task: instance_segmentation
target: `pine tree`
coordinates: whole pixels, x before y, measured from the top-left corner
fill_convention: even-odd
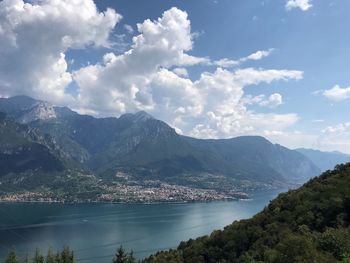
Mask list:
[[[113,259],[113,263],[127,263],[128,256],[123,247],[121,246],[120,246],[117,251],[116,256],[115,254],[115,259]]]
[[[134,256],[133,257],[133,252],[132,249],[128,256],[127,263],[136,263],[137,262]]]
[[[56,263],[56,261],[54,253],[51,247],[48,249],[47,257],[46,255],[45,263]]]
[[[129,253],[126,252],[122,246],[120,246],[117,251],[115,255],[115,259],[113,259],[113,263],[135,263],[138,261],[134,258],[133,254],[133,251],[132,251]]]
[[[55,256],[55,263],[62,263],[62,261],[61,256],[59,252],[57,252]]]
[[[44,256],[42,255],[41,254],[39,250],[40,249],[36,249],[36,251],[33,259],[33,263],[44,263]]]
[[[19,261],[18,261],[16,253],[14,249],[12,249],[8,254],[6,259],[5,262],[6,263],[19,263]]]
[[[23,262],[25,263],[29,263],[29,258],[27,254]]]
[[[61,255],[61,262],[64,263],[73,263],[75,262],[74,258],[74,254],[73,251],[71,251],[69,247],[65,247],[62,252]]]

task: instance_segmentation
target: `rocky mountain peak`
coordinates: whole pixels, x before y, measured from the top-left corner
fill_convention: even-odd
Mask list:
[[[50,104],[46,102],[38,101],[29,111],[22,115],[18,120],[21,123],[29,123],[38,120],[45,120],[52,119],[57,117],[56,114],[54,107]]]
[[[128,120],[133,122],[134,123],[141,123],[150,120],[154,119],[154,117],[146,112],[147,111],[140,111],[133,114],[134,113],[128,113],[124,114],[121,116],[120,117],[121,120]]]

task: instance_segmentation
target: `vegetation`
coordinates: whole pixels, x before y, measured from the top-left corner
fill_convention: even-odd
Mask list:
[[[6,259],[5,259],[4,263],[57,263],[75,263],[74,253],[73,252],[69,247],[65,247],[61,252],[54,253],[54,251],[50,248],[48,251],[46,256],[45,256],[37,249],[32,259],[31,259],[27,256],[22,260],[21,260],[17,257],[16,252],[14,249],[9,252]]]
[[[130,253],[126,252],[122,246],[120,246],[117,251],[115,257],[112,262],[113,263],[135,263],[137,262],[133,255],[133,254],[132,250]]]
[[[222,231],[214,231],[211,235],[181,243],[177,249],[158,253],[144,260],[144,263],[181,262],[210,262],[254,263],[258,262],[281,263],[315,262],[319,263],[350,262],[350,164],[345,165],[338,165],[334,171],[327,171],[317,178],[313,179],[299,189],[290,191],[281,195],[270,203],[262,212],[250,219],[236,222],[228,226]]]

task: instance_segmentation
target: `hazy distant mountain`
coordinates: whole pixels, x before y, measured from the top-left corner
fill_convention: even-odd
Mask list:
[[[222,160],[226,163],[220,165],[225,168],[227,172],[236,170],[238,168],[247,172],[247,168],[249,167],[248,174],[244,174],[244,178],[248,178],[252,180],[257,180],[259,176],[264,176],[272,178],[276,174],[283,177],[285,181],[294,182],[304,182],[311,177],[316,176],[320,169],[298,152],[289,149],[277,144],[273,144],[263,137],[257,136],[244,136],[235,138],[223,140],[199,140],[188,138],[186,139],[192,144],[202,149],[202,151],[210,151],[215,153],[215,159]]]
[[[307,157],[323,171],[330,170],[334,168],[337,164],[340,164],[350,162],[350,155],[339,152],[325,152],[317,150],[301,148],[295,150],[303,154]]]
[[[18,122],[25,123],[30,126],[50,135],[64,156],[80,163],[82,168],[86,168],[103,178],[113,178],[116,173],[122,171],[140,179],[154,179],[183,184],[202,184],[206,179],[206,185],[218,177],[243,182],[247,181],[271,184],[285,182],[303,182],[319,173],[319,169],[310,160],[300,153],[272,143],[262,137],[248,136],[224,140],[201,140],[178,135],[175,130],[163,122],[155,119],[150,115],[143,111],[133,114],[125,114],[118,118],[95,118],[91,116],[78,114],[65,107],[55,107],[47,103],[23,96],[6,99],[0,99],[0,111],[4,111]]]

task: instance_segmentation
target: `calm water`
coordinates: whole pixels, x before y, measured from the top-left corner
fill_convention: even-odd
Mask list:
[[[220,229],[236,220],[250,217],[261,210],[266,204],[280,192],[276,190],[252,194],[252,201],[243,201],[179,204],[82,204],[76,205],[54,204],[0,204],[0,260],[11,246],[15,246],[19,254],[32,253],[36,247],[46,249],[50,246],[60,250],[64,245],[68,245],[75,250],[78,261],[87,263],[98,262],[111,262],[114,252],[121,244],[126,248],[134,250],[135,257],[142,258],[158,250],[176,247],[180,241],[208,234],[215,229]]]

